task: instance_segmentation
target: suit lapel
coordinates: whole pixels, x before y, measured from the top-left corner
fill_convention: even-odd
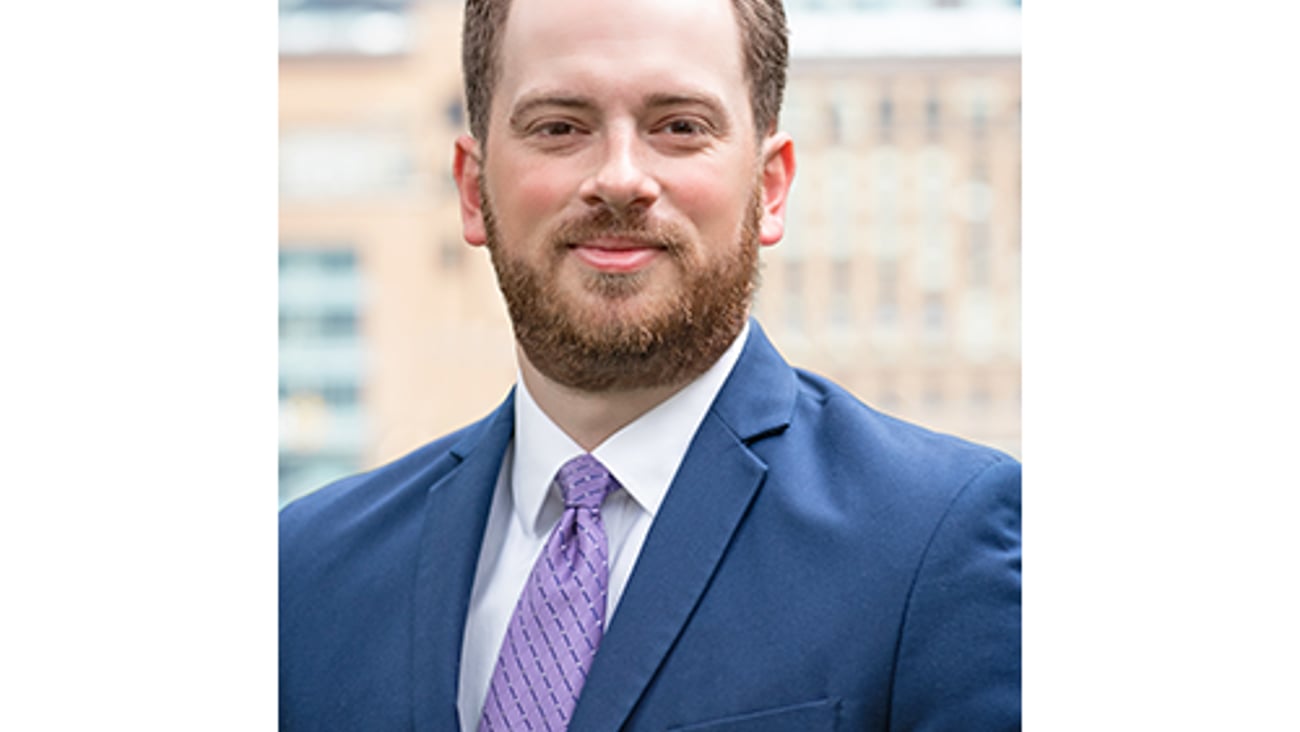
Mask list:
[[[621,728],[673,646],[702,597],[766,475],[766,465],[748,446],[756,439],[782,431],[789,423],[795,400],[795,376],[766,339],[756,322],[751,322],[751,334],[742,356],[704,419],[659,510],[591,670],[569,729],[609,731]]]
[[[416,729],[460,729],[456,705],[463,631],[483,534],[504,452],[513,434],[513,393],[493,414],[468,433],[450,452],[461,462],[429,489],[419,549],[419,559],[414,588],[413,668],[413,715]]]

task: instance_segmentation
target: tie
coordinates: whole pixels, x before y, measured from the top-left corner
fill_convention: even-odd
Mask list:
[[[620,486],[601,463],[587,453],[565,462],[556,475],[566,508],[548,539],[528,578],[506,631],[490,684],[479,729],[483,732],[514,730],[565,731],[603,635],[608,581],[607,538],[599,509],[606,496]]]

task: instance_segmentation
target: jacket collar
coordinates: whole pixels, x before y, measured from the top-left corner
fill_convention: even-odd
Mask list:
[[[738,362],[723,386],[712,408],[719,418],[733,430],[739,439],[748,444],[764,436],[781,432],[791,423],[795,407],[797,387],[795,374],[768,339],[756,320],[751,320],[749,337]]]

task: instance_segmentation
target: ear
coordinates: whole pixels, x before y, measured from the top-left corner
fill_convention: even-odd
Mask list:
[[[793,141],[788,133],[779,131],[766,136],[762,148],[762,214],[759,236],[760,245],[771,246],[780,241],[784,233],[786,206],[795,171],[795,157]]]
[[[482,207],[482,192],[480,188],[481,159],[479,142],[467,134],[461,134],[454,143],[453,175],[459,191],[460,209],[462,221],[463,238],[471,245],[480,246],[486,243],[487,239]]]

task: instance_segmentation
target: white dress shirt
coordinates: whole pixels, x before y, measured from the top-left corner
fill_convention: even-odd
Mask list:
[[[585,452],[538,407],[520,377],[515,388],[515,436],[504,456],[487,522],[464,632],[458,695],[460,717],[463,729],[476,731],[502,639],[528,575],[565,506],[554,478],[563,463]],[[748,321],[735,341],[707,372],[597,446],[592,453],[625,488],[607,496],[601,511],[608,538],[610,554],[607,625],[613,617],[652,521],[702,420],[739,357],[749,331]]]

